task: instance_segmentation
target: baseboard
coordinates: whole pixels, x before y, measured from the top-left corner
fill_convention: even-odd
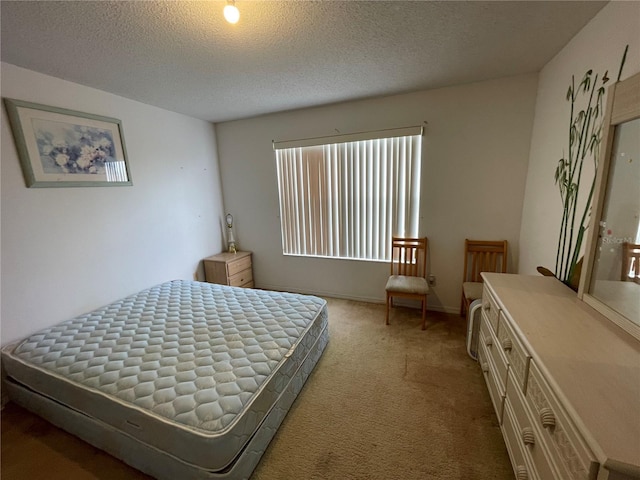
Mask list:
[[[293,288],[286,286],[270,284],[261,284],[256,286],[256,288],[275,291],[288,292],[327,297],[343,299],[347,300],[360,301],[368,303],[385,304],[385,298],[375,297],[357,296],[345,294],[344,293],[319,290],[309,290]]]
[[[385,304],[386,299],[382,297],[371,297],[345,294],[340,292],[335,292],[320,290],[313,290],[297,289],[286,286],[270,284],[259,284],[254,288],[276,291],[280,291],[327,297],[378,304]],[[440,312],[451,314],[459,314],[459,306],[454,307],[437,305],[431,305],[427,303],[427,310],[431,311]],[[394,300],[394,304],[403,306],[419,308],[416,302],[406,301],[400,300]]]

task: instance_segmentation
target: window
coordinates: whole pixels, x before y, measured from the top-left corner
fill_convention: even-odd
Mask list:
[[[390,260],[391,236],[418,236],[422,127],[413,127],[408,129],[329,137],[307,141],[281,142],[274,143],[277,167],[283,249],[283,254],[385,261]]]

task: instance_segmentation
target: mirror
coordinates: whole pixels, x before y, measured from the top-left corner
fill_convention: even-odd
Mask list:
[[[588,291],[597,299],[607,304],[616,311],[631,320],[640,323],[640,283],[635,282],[637,268],[630,254],[639,242],[640,192],[640,118],[617,126],[614,138],[614,145],[611,157],[609,176],[599,228],[598,243],[596,247],[593,271]]]
[[[595,196],[585,255],[585,267],[582,273],[578,294],[581,298],[635,337],[640,340],[640,267],[640,165],[640,73],[611,87],[608,93],[607,113],[604,121],[601,159],[597,175]]]

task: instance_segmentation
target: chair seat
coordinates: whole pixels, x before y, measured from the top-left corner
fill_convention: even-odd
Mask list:
[[[421,295],[425,295],[429,293],[429,287],[426,279],[422,277],[418,277],[398,275],[391,275],[388,280],[385,288],[387,292],[392,292]]]
[[[463,282],[463,290],[464,296],[468,301],[469,303],[474,300],[481,299],[483,291],[483,282]]]

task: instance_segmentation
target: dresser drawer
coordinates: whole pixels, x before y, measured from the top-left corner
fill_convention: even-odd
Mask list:
[[[491,364],[496,373],[500,393],[504,395],[506,391],[506,387],[508,372],[508,366],[507,361],[501,349],[495,334],[492,333],[491,328],[486,320],[486,316],[484,314],[480,329],[480,336],[479,343],[485,347],[488,362]]]
[[[539,478],[535,470],[526,459],[526,457],[523,445],[518,435],[519,427],[509,401],[506,400],[504,410],[504,422],[501,428],[505,442],[512,464],[516,480],[538,480]],[[551,480],[546,478],[540,478],[540,480]]]
[[[527,374],[531,357],[526,351],[522,344],[514,332],[509,321],[508,317],[506,317],[505,312],[501,311],[499,316],[498,333],[497,335],[499,344],[498,348],[500,348],[504,354],[510,369],[512,378],[516,381],[523,394],[526,393],[526,384]]]
[[[238,259],[238,260],[227,262],[227,272],[229,277],[232,277],[247,269],[251,268],[252,264],[252,260],[251,255],[249,255]]]
[[[557,465],[561,479],[584,480],[591,480],[596,477],[598,465],[597,461],[573,426],[573,424],[546,382],[543,377],[535,362],[531,360],[529,370],[527,390],[525,400],[532,414],[533,420],[536,424],[549,451],[551,459]]]
[[[488,321],[492,328],[494,332],[498,332],[498,318],[500,310],[496,301],[490,291],[486,285],[484,285],[483,290],[482,310],[486,315]]]
[[[558,469],[551,457],[547,446],[538,426],[533,418],[526,404],[520,389],[514,382],[510,381],[507,385],[506,401],[512,409],[517,423],[517,429],[514,434],[518,438],[523,452],[532,470],[534,470],[539,478],[546,480],[563,480],[563,477],[558,473]]]
[[[502,424],[503,418],[503,414],[504,400],[505,398],[503,386],[499,386],[498,381],[498,375],[488,357],[486,346],[483,340],[484,336],[481,330],[480,334],[478,350],[478,361],[481,367],[483,375],[485,379],[491,400],[493,404],[499,424]]]
[[[229,285],[232,286],[239,286],[237,287],[245,286],[249,283],[253,283],[252,269],[250,268],[235,274],[229,277]]]

